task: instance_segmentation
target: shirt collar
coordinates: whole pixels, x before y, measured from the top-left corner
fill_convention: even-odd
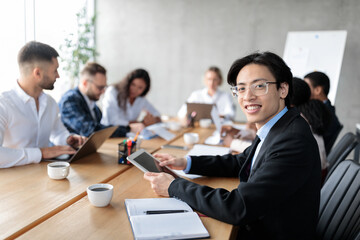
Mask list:
[[[261,141],[263,142],[271,129],[275,124],[288,110],[288,109],[285,105],[285,108],[276,115],[263,126],[257,131],[257,134]]]
[[[95,101],[90,100],[87,95],[84,94],[80,91],[79,91],[84,98],[90,110],[92,111],[95,106]]]
[[[32,97],[25,92],[20,86],[18,82],[15,85],[14,90],[18,97],[25,103],[29,101],[29,100],[34,97]],[[43,98],[44,98],[45,94],[42,92],[39,97],[39,103],[41,103]]]
[[[216,98],[218,94],[219,90],[217,89],[213,96],[211,96],[208,94],[208,90],[209,89],[205,88],[203,89],[203,93],[211,98]]]

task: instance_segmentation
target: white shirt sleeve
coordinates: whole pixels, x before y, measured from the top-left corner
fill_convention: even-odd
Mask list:
[[[0,105],[0,168],[6,168],[14,166],[23,165],[33,163],[37,163],[41,161],[41,152],[39,148],[28,148],[16,149],[3,147],[3,142],[8,120],[8,115],[6,109],[3,105],[7,103],[2,102]]]
[[[118,106],[117,95],[118,93],[116,89],[112,86],[106,90],[102,103],[103,105],[103,114],[101,122],[101,124],[106,125],[110,125],[119,126],[117,125],[125,126],[129,125],[129,121],[126,117],[126,113]]]
[[[158,117],[160,117],[160,114],[150,102],[145,98],[143,98],[144,102],[143,109],[147,111],[152,115]]]
[[[58,117],[57,117],[52,129],[50,137],[50,141],[56,145],[67,145],[67,139],[70,135],[70,133],[65,127],[62,122],[60,118],[58,106],[56,106],[58,114]]]

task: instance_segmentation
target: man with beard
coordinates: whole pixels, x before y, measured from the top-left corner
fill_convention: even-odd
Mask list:
[[[74,154],[76,148],[83,144],[86,138],[78,135],[71,135],[62,124],[58,115],[59,111],[55,100],[43,92],[43,89],[50,90],[54,88],[54,84],[59,75],[57,70],[59,66],[57,58],[59,56],[55,49],[48,45],[38,42],[32,41],[23,46],[18,55],[18,60],[20,75],[16,85],[12,90],[4,92],[0,95],[0,168],[4,168],[33,163],[38,163],[43,159],[51,159],[59,156],[63,154]],[[52,142],[56,146],[50,146]]]
[[[90,135],[95,131],[100,130],[111,126],[104,125],[100,123],[102,116],[101,110],[99,108],[96,103],[104,92],[107,86],[106,69],[98,63],[92,62],[88,62],[80,73],[80,82],[77,88],[70,90],[63,95],[59,103],[61,115],[61,120],[70,132],[86,136]],[[112,136],[113,137],[124,137],[130,128],[126,126],[119,126]]]

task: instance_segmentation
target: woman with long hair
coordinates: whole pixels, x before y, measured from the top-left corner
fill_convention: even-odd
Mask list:
[[[143,69],[136,69],[128,74],[123,80],[107,89],[104,95],[103,104],[103,113],[102,124],[113,125],[129,125],[132,131],[138,131],[143,129],[144,127],[161,121],[160,118],[160,114],[145,97],[150,89],[150,77],[147,71]],[[137,121],[142,111],[146,112],[145,116],[141,122]]]

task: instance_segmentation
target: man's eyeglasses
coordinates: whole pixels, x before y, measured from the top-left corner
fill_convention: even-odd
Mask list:
[[[250,85],[250,90],[255,96],[259,96],[266,95],[268,92],[268,85],[271,84],[275,84],[278,82],[266,82],[265,80],[263,81],[258,81]],[[243,98],[245,95],[248,89],[248,86],[244,85],[238,85],[230,88],[234,97],[239,97]]]
[[[94,80],[88,80],[88,82],[92,83],[99,91],[103,91],[104,90],[108,87],[107,85],[103,86],[97,85],[97,84],[92,81]]]

